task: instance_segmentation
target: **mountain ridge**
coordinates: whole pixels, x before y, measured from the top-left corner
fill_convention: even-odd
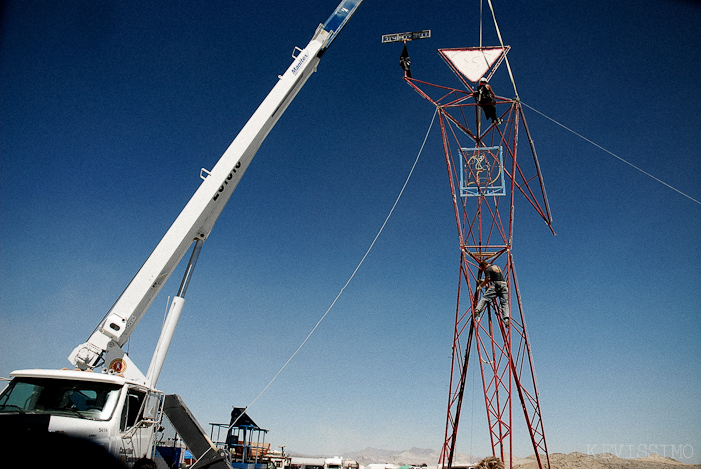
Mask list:
[[[574,452],[569,454],[559,453],[550,453],[550,469],[701,469],[701,465],[683,463],[672,458],[654,454],[635,459],[625,459],[610,453],[588,454]],[[362,466],[367,466],[371,464],[384,464],[398,466],[407,465],[420,466],[425,465],[435,468],[440,456],[440,452],[432,449],[414,447],[407,450],[389,450],[371,447],[360,450],[341,453],[341,457],[355,460]],[[513,457],[513,468],[522,469],[538,469],[538,463],[534,454],[525,458]],[[453,466],[471,466],[479,462],[482,458],[457,452],[453,461]]]

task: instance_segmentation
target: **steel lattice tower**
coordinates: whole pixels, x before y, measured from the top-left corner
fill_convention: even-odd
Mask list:
[[[518,399],[539,465],[549,467],[549,458],[541,414],[535,372],[512,251],[514,224],[514,199],[523,196],[551,229],[551,217],[537,156],[519,99],[512,99],[496,96],[497,115],[504,121],[498,124],[487,121],[473,94],[481,77],[490,78],[509,50],[507,47],[443,49],[438,51],[464,84],[464,90],[431,84],[414,78],[407,69],[404,79],[416,91],[435,106],[439,120],[461,251],[446,430],[439,466],[451,468],[454,455],[467,374],[473,349],[477,350],[477,361],[481,374],[493,455],[500,457],[510,468],[513,443],[514,396]],[[508,285],[511,319],[508,325],[502,319],[498,302],[493,300],[477,319],[474,312],[479,293],[476,288],[482,274],[477,267],[482,259],[501,267]],[[524,133],[529,144],[524,154],[519,154],[518,139]]]

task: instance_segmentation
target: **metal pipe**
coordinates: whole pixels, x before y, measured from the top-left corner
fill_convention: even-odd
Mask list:
[[[196,239],[195,244],[182,281],[178,292],[177,296],[184,298],[186,292],[196,264],[203,245],[203,239]]]

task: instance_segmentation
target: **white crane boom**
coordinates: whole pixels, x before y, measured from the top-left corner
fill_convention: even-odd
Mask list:
[[[316,68],[322,54],[363,0],[343,0],[324,25],[319,25],[312,39],[304,49],[299,50],[292,63],[231,144],[211,171],[207,172],[203,182],[141,268],[117,300],[104,319],[86,342],[75,348],[68,360],[80,369],[92,369],[101,364],[108,350],[131,363],[121,349],[138,323],[193,242],[198,241],[198,247],[209,235],[213,226],[266,136]],[[139,371],[134,378],[144,382],[144,378]]]
[[[226,452],[217,449],[177,395],[165,395],[155,387],[185,301],[184,297],[199,253],[213,226],[266,136],[315,69],[323,53],[363,0],[343,0],[325,24],[320,25],[305,49],[296,48],[293,62],[252,116],[211,171],[207,171],[200,186],[133,279],[86,342],[75,348],[68,358],[78,369],[46,370],[34,369],[16,370],[11,373],[12,380],[0,393],[0,429],[10,429],[6,435],[22,440],[50,431],[89,439],[101,445],[129,468],[142,457],[152,457],[155,453],[162,420],[165,414],[190,449],[197,449],[198,464],[215,469],[231,469]],[[147,372],[143,374],[122,349],[139,322],[192,243],[194,247],[179,290],[172,302]],[[102,365],[102,373],[89,372]]]

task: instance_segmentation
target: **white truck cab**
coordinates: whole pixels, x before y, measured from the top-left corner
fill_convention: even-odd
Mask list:
[[[106,448],[125,464],[131,464],[140,457],[149,453],[156,432],[163,399],[161,393],[117,374],[107,374],[76,370],[37,370],[18,370],[11,373],[12,380],[0,395],[0,412],[15,412],[25,427],[90,439]]]

